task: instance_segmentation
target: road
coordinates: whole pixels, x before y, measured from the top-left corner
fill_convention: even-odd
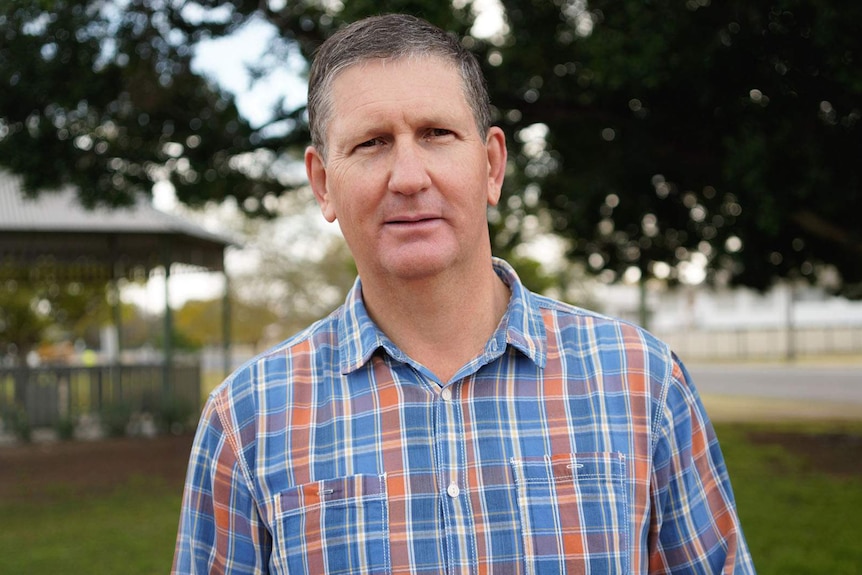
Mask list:
[[[686,365],[700,394],[773,398],[819,401],[837,403],[855,403],[862,404],[862,364],[844,366],[744,365]]]

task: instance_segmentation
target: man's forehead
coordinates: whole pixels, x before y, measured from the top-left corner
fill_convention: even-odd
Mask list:
[[[392,103],[403,102],[436,96],[445,100],[450,105],[458,105],[452,98],[458,98],[469,108],[469,104],[464,84],[456,67],[451,61],[435,56],[418,55],[413,57],[366,59],[350,66],[339,72],[334,78],[330,89],[336,113],[345,109],[353,108],[368,97],[374,100],[388,101]]]
[[[420,52],[414,52],[402,56],[382,57],[369,56],[343,66],[334,73],[331,81],[334,85],[346,72],[355,71],[361,73],[367,72],[374,68],[385,70],[389,67],[396,66],[407,63],[415,63],[420,65],[435,66],[442,66],[457,74],[459,71],[454,61],[439,55]]]

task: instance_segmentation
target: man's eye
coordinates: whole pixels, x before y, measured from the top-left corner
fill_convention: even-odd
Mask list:
[[[429,137],[439,137],[451,135],[453,133],[451,130],[440,128],[434,128],[429,131]]]
[[[374,138],[363,142],[356,147],[361,148],[366,148],[373,147],[380,144],[381,143],[379,139],[378,138]]]

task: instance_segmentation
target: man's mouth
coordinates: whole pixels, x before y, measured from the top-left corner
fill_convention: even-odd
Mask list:
[[[437,221],[440,217],[431,215],[405,215],[403,216],[398,216],[390,218],[386,221],[387,224],[402,225],[419,225],[430,222]]]

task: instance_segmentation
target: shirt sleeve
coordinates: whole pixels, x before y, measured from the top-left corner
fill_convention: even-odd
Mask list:
[[[652,511],[649,550],[649,573],[752,574],[756,572],[740,525],[729,477],[717,438],[700,399],[683,365],[675,357],[661,417],[655,431],[653,474],[651,484]]]
[[[220,405],[219,396],[212,396],[204,408],[192,447],[183,496],[181,512],[172,571],[173,574],[267,574],[272,540],[260,516],[258,506],[251,488],[251,479],[238,456],[235,435],[225,430],[224,421],[229,421]]]

